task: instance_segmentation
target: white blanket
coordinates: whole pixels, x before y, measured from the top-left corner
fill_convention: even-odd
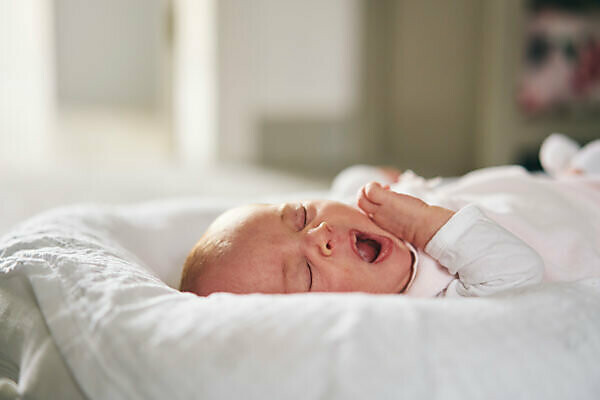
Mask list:
[[[84,207],[61,209],[30,220],[0,240],[0,279],[4,282],[13,279],[28,281],[52,339],[75,383],[70,384],[92,399],[165,399],[216,398],[339,399],[362,398],[527,399],[597,399],[600,392],[600,280],[590,279],[569,283],[551,283],[525,291],[487,298],[459,299],[413,299],[397,296],[354,294],[253,295],[245,296],[219,294],[204,298],[180,293],[168,286],[176,284],[179,267],[185,254],[212,218],[231,203],[186,201],[131,207]],[[9,329],[4,319],[0,324],[0,343],[12,343],[1,335]]]

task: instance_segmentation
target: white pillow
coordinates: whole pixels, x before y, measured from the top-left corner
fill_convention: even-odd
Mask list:
[[[296,399],[401,398],[548,398],[595,399],[600,391],[600,335],[600,279],[551,285],[491,298],[461,299],[413,299],[397,296],[355,294],[246,295],[217,294],[204,298],[178,292],[167,284],[174,285],[185,254],[214,216],[231,204],[191,201],[124,207],[74,207],[51,212],[29,221],[0,240],[0,262],[1,280],[24,275],[31,284],[38,304],[56,345],[82,391],[91,399],[290,398]]]

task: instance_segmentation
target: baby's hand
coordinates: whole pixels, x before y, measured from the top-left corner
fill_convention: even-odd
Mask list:
[[[375,181],[363,186],[359,194],[358,205],[377,225],[398,237],[407,241],[419,248],[424,248],[429,241],[438,230],[451,218],[454,213],[446,208],[431,206],[416,197],[392,192],[387,185],[383,186]]]

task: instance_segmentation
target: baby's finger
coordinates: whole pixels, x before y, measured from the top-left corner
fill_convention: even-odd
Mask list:
[[[379,205],[372,202],[367,198],[364,192],[364,188],[360,191],[357,202],[359,207],[360,208],[366,213],[370,216],[374,214],[375,214],[379,207]]]
[[[377,182],[372,182],[364,186],[363,191],[368,200],[376,204],[381,204],[385,202],[387,197],[390,193],[388,189],[384,188],[382,185]]]

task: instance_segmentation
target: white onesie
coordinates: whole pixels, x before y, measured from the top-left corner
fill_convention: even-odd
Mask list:
[[[423,251],[419,250],[416,278],[406,293],[413,296],[432,297],[437,295],[456,296],[480,296],[544,281],[571,280],[600,275],[600,178],[588,177],[557,180],[529,174],[522,168],[513,166],[493,168],[475,171],[461,178],[442,183],[440,179],[426,180],[409,171],[403,173],[398,183],[392,184],[392,190],[418,197],[427,202],[457,211],[455,215],[435,234]],[[356,202],[356,194],[362,185],[372,180],[389,183],[377,168],[363,166],[355,166],[343,171],[335,180],[332,189],[338,199]]]

